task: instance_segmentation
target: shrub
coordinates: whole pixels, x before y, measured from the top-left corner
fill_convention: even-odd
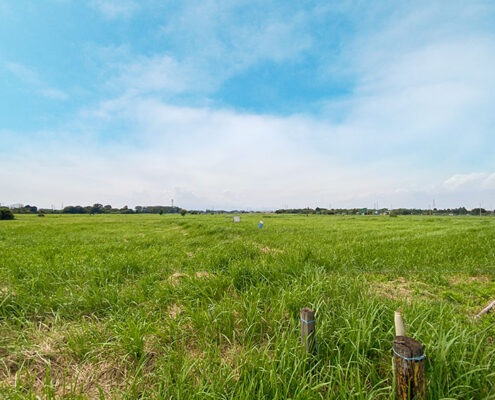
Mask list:
[[[0,220],[12,220],[14,219],[14,215],[10,209],[5,208],[1,208],[0,211]]]

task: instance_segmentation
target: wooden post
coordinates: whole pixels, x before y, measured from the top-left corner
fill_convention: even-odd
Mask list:
[[[315,350],[315,312],[309,308],[304,308],[300,310],[301,336],[301,341],[305,346],[305,350],[307,354],[313,354]]]
[[[393,343],[394,364],[396,387],[396,398],[400,400],[426,399],[426,394],[425,359],[424,348],[422,344],[416,340],[406,336],[396,336]]]
[[[492,302],[475,316],[475,318],[479,318],[480,317],[484,314],[488,313],[490,310],[495,309],[495,301],[492,301]]]

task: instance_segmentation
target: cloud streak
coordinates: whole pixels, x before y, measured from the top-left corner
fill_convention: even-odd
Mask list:
[[[139,8],[138,3],[132,0],[92,0],[88,2],[90,6],[99,12],[105,17],[109,19],[113,19],[122,18],[126,19],[132,17]]]
[[[288,205],[295,207],[314,206],[370,206],[377,201],[383,206],[426,206],[436,197],[438,206],[476,205],[480,195],[487,197],[494,195],[493,176],[488,173],[457,175],[443,181],[434,174],[427,179],[416,171],[405,172],[410,165],[387,161],[378,164],[375,160],[358,163],[348,156],[353,154],[338,147],[317,155],[306,141],[309,132],[319,131],[327,136],[338,135],[339,127],[302,116],[283,117],[265,116],[221,110],[172,106],[157,99],[126,97],[103,103],[96,109],[82,116],[85,132],[41,133],[37,140],[22,144],[23,152],[6,164],[17,164],[16,179],[3,186],[4,193],[14,193],[30,203],[33,194],[45,204],[103,202],[117,205],[164,204],[171,198],[185,208],[278,208]],[[133,126],[124,141],[103,145],[97,136],[87,135],[87,129],[93,123],[102,129],[124,119],[126,126]],[[33,169],[41,176],[50,176],[50,180],[41,180],[32,174]],[[1,182],[9,182],[4,175],[7,168],[0,168]],[[39,154],[39,145],[42,141],[48,155]]]
[[[59,89],[50,86],[39,78],[38,74],[33,70],[23,65],[18,63],[9,62],[5,64],[5,68],[13,75],[18,79],[24,83],[34,88],[37,94],[46,98],[56,100],[67,100],[68,96],[65,92]]]

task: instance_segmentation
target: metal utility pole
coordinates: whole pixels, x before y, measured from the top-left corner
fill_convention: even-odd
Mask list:
[[[173,209],[174,205],[174,199],[171,199],[171,206]]]

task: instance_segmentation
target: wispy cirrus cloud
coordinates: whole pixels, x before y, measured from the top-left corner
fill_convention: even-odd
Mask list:
[[[208,90],[211,82],[203,72],[192,64],[185,62],[181,63],[169,55],[162,56],[142,57],[136,57],[131,61],[117,65],[118,74],[110,78],[107,84],[114,89],[129,94],[159,94],[171,96],[194,91],[196,93]]]
[[[113,65],[114,75],[109,80],[110,88],[121,87],[123,92],[130,91],[134,93],[158,93],[168,96],[186,93],[205,98],[215,94],[225,82],[246,71],[265,63],[281,63],[290,62],[299,58],[311,47],[311,34],[303,32],[309,16],[302,12],[296,12],[285,18],[275,13],[263,14],[250,4],[243,2],[229,3],[214,1],[204,3],[182,2],[166,8],[166,20],[161,26],[156,41],[167,43],[167,50],[149,55],[127,54],[122,58],[120,63]]]
[[[452,191],[473,190],[491,190],[495,189],[495,172],[491,173],[487,172],[472,172],[474,173],[461,174],[457,174],[452,176],[446,180],[443,184],[445,188]]]
[[[18,63],[8,62],[4,64],[6,69],[13,75],[21,81],[26,84],[32,87],[37,94],[49,99],[60,100],[67,100],[69,96],[65,92],[57,88],[49,86],[46,82],[44,82],[34,70],[23,65]]]
[[[139,7],[139,3],[133,0],[90,0],[89,3],[90,6],[99,12],[104,16],[109,19],[124,18],[129,18],[134,15],[134,13],[138,11]]]
[[[450,190],[457,190],[462,189],[468,187],[472,187],[474,186],[481,187],[483,182],[489,176],[487,173],[479,172],[472,172],[474,173],[462,174],[457,174],[452,176],[446,180],[443,184],[444,187]]]

